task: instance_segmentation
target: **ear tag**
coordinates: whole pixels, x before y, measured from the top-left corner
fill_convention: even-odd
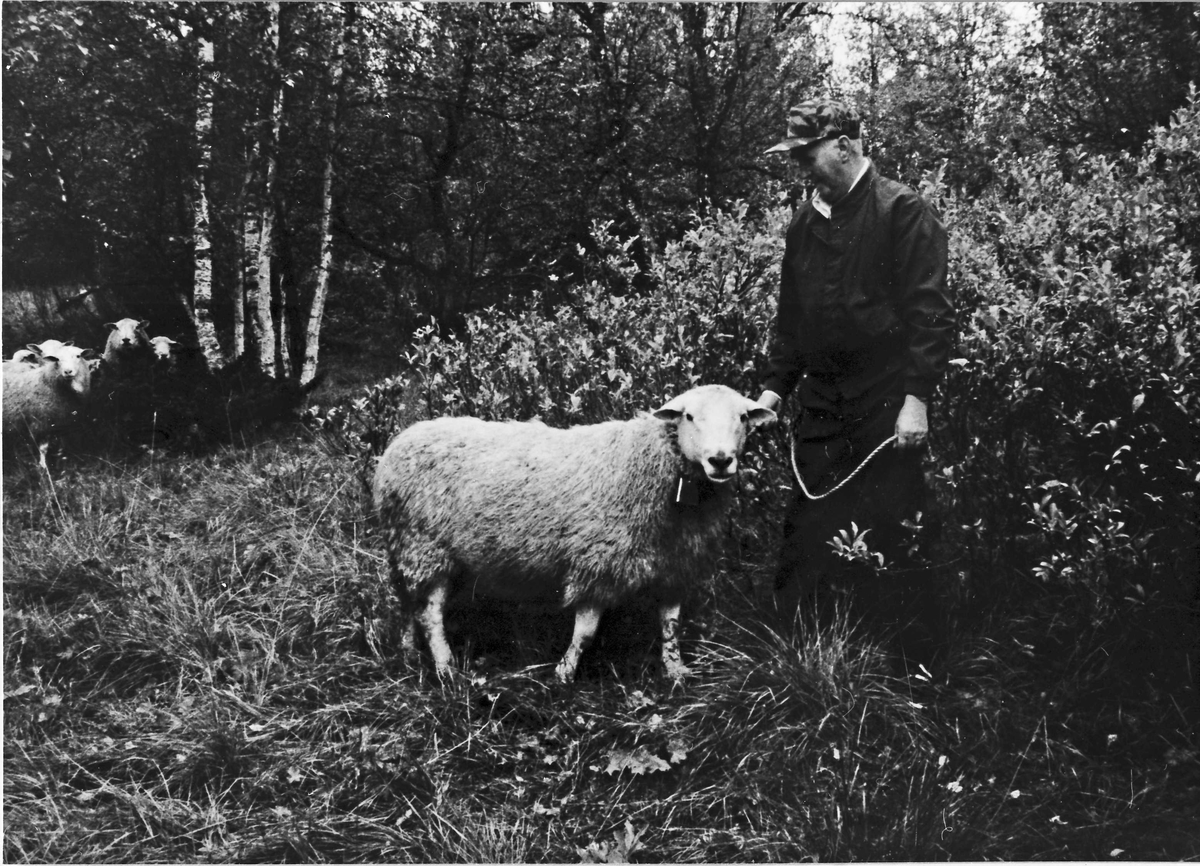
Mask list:
[[[695,481],[689,478],[681,477],[678,484],[675,503],[679,505],[694,506],[699,504],[699,493],[698,486]]]

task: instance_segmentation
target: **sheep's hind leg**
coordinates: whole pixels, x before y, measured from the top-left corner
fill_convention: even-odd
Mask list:
[[[416,617],[420,623],[432,656],[438,677],[444,679],[453,673],[452,654],[445,634],[444,623],[444,609],[448,595],[448,587],[444,581],[435,585],[423,602],[419,603]]]
[[[388,562],[391,581],[398,603],[398,615],[400,630],[400,648],[402,656],[407,663],[414,664],[417,658],[417,650],[415,636],[416,603],[413,594],[409,589],[408,580],[399,552],[393,543],[388,544]]]
[[[578,663],[582,654],[593,641],[604,608],[592,605],[583,605],[575,609],[575,618],[574,631],[571,643],[555,671],[557,677],[560,682],[569,683],[575,678]]]
[[[681,605],[677,603],[662,606],[660,610],[660,617],[662,644],[662,657],[665,671],[668,676],[677,681],[681,680],[692,672],[683,664],[678,639],[679,634]]]

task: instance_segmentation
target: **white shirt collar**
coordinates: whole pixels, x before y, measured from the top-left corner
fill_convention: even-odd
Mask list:
[[[814,207],[821,215],[827,219],[831,219],[832,208],[831,204],[825,201],[819,192],[814,192],[811,200]],[[866,173],[871,164],[869,159],[864,159],[863,163],[850,187],[852,191]]]

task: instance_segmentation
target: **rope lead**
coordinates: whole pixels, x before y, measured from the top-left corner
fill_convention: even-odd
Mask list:
[[[795,435],[789,431],[790,451],[791,464],[794,476],[801,490],[808,499],[816,501],[826,498],[839,490],[860,473],[875,456],[885,447],[895,441],[897,437],[894,434],[882,442],[845,478],[830,490],[819,495],[815,495],[809,491],[802,478],[797,466],[795,450]]]

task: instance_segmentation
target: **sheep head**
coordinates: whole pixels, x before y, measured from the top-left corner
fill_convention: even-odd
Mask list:
[[[90,360],[96,356],[91,349],[63,345],[49,354],[42,354],[43,361],[54,364],[55,368],[54,374],[62,386],[80,396],[86,396],[90,390],[91,372]]]
[[[172,365],[174,359],[173,348],[178,343],[171,338],[164,336],[157,336],[150,339],[150,344],[155,365],[161,367],[168,367]]]
[[[739,458],[750,430],[775,419],[774,412],[722,385],[709,385],[692,389],[671,400],[652,414],[659,419],[676,425],[679,448],[684,458],[701,467],[709,480],[720,485],[736,476]]]
[[[147,330],[149,322],[130,318],[125,318],[105,324],[113,332],[108,336],[107,346],[118,351],[131,349],[148,345],[149,339]]]

